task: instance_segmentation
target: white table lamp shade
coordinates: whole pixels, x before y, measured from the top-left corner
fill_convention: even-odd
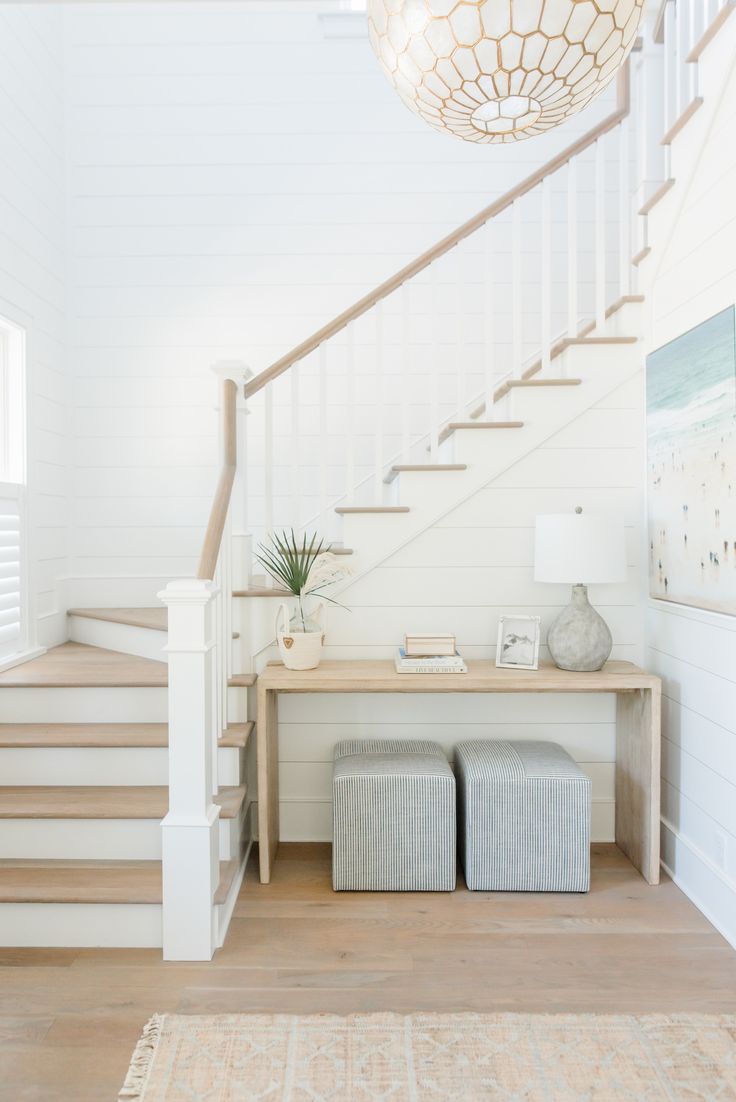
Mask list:
[[[534,576],[536,581],[553,583],[586,584],[623,582],[626,578],[626,557],[624,525],[617,518],[602,514],[588,513],[538,515],[536,519]]]

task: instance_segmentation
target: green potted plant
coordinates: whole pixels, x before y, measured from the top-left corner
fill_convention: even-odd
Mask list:
[[[305,534],[299,543],[292,528],[279,534],[272,534],[267,543],[260,545],[255,557],[271,577],[295,597],[295,608],[291,617],[286,604],[280,604],[276,619],[276,632],[280,655],[287,668],[297,670],[314,669],[320,664],[324,643],[324,628],[320,620],[323,608],[322,604],[310,610],[310,599],[319,598],[332,604],[340,604],[324,593],[325,588],[345,578],[350,572],[315,534],[309,540]]]

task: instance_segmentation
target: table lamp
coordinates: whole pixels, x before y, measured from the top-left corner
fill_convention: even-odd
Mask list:
[[[579,672],[592,672],[600,669],[609,657],[612,646],[611,632],[604,620],[588,602],[587,584],[622,582],[626,579],[626,557],[624,527],[621,521],[602,514],[584,513],[579,506],[574,513],[542,515],[536,517],[534,577],[536,581],[552,583],[568,583],[572,585],[572,600],[550,627],[547,641],[551,657],[559,668]]]

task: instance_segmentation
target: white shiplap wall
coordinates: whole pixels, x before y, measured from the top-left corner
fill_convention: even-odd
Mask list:
[[[534,517],[541,512],[569,511],[579,504],[585,509],[616,513],[626,520],[629,554],[629,579],[624,585],[591,587],[590,597],[610,625],[614,639],[614,657],[641,662],[643,633],[641,536],[643,437],[643,381],[640,374],[580,417],[378,567],[340,595],[348,609],[329,609],[326,655],[334,658],[391,657],[405,630],[455,632],[461,652],[469,658],[495,657],[498,617],[504,613],[541,614],[543,641],[550,623],[569,599],[569,587],[537,584],[533,580]],[[435,738],[449,751],[461,739],[484,737],[551,739],[565,746],[591,777],[593,786],[593,835],[600,842],[613,840],[614,810],[615,702],[609,696],[372,696],[284,696],[280,702],[281,814],[282,838],[297,840],[331,837],[330,781],[332,748],[341,737]]]
[[[192,571],[214,481],[214,389],[207,367],[214,359],[244,359],[258,370],[543,162],[611,110],[613,92],[558,132],[511,147],[477,147],[437,134],[404,108],[384,78],[365,38],[325,39],[320,14],[334,3],[212,3],[198,4],[78,5],[67,12],[67,37],[70,210],[70,348],[75,377],[73,425],[75,476],[72,603],[148,603],[166,578]],[[527,332],[538,324],[532,298]]]
[[[663,755],[663,858],[679,884],[732,943],[736,945],[736,623],[735,618],[652,600],[647,615],[648,664],[664,678]],[[651,348],[656,348],[736,302],[736,213],[732,199],[736,188],[736,150],[732,139],[736,122],[736,72],[732,55],[720,70],[731,74],[680,207],[653,284]],[[725,32],[736,50],[736,36],[727,24]]]
[[[52,644],[67,638],[63,580],[66,573],[68,502],[71,487],[67,441],[68,415],[65,370],[65,238],[66,234],[63,88],[62,9],[53,5],[0,4],[0,313],[27,329],[29,534],[32,606],[39,644]]]

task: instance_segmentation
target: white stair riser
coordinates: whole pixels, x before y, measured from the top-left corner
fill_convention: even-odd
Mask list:
[[[10,947],[85,947],[116,948],[158,948],[162,946],[161,904],[112,904],[0,903],[0,945]]]
[[[143,748],[133,747],[89,748],[85,747],[53,748],[0,748],[0,776],[3,785],[70,785],[115,786],[166,785],[168,781],[168,751],[166,747]],[[225,747],[218,750],[218,779],[220,785],[236,785],[240,783],[242,750],[236,747]]]
[[[167,687],[163,687],[39,688],[0,688],[0,714],[3,723],[142,723],[167,721]],[[229,693],[229,717],[231,722],[241,722],[247,719],[247,688],[230,688]]]
[[[166,661],[165,647],[168,640],[166,632],[77,616],[68,616],[70,639],[77,642],[159,661]]]
[[[598,336],[627,337],[642,334],[644,303],[635,302],[624,304],[606,320],[601,332],[596,328],[589,336]]]
[[[0,946],[9,947],[110,948],[162,948],[162,909],[160,904],[60,903],[0,903]],[[218,946],[222,946],[230,916],[243,877],[236,877],[227,900],[223,904],[215,906],[215,919],[218,929]]]
[[[92,860],[161,860],[161,821],[156,819],[27,819],[0,819],[0,851],[6,859]],[[239,852],[239,840],[242,833],[243,815],[238,819],[219,819],[220,860],[230,860]]]

